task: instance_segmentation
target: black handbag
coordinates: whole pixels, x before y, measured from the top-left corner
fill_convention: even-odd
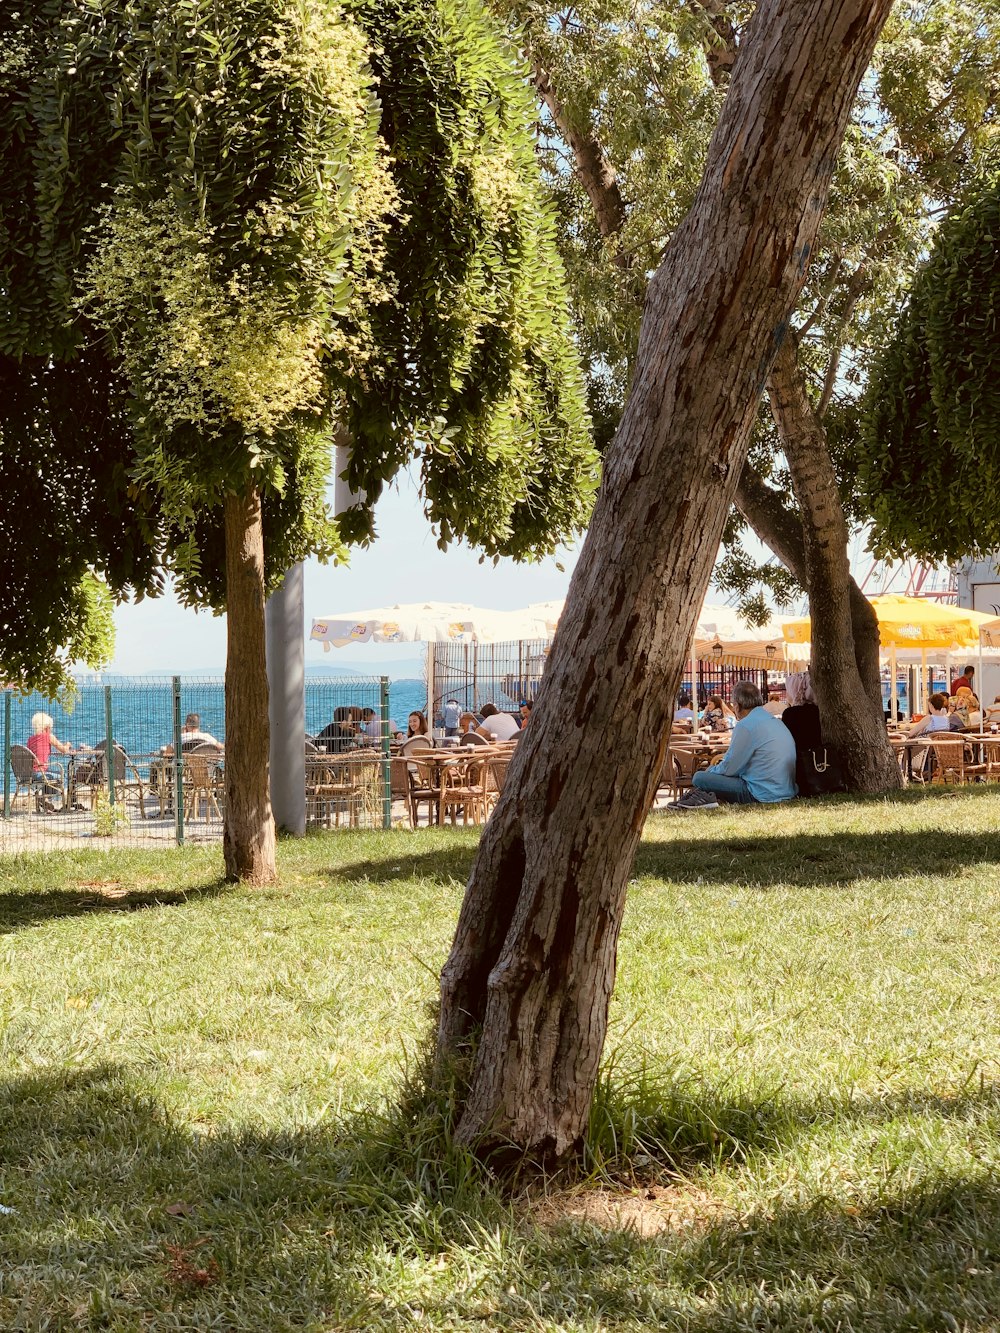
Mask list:
[[[818,746],[799,751],[796,764],[796,780],[800,797],[814,797],[846,790],[841,764],[835,748],[829,746]]]

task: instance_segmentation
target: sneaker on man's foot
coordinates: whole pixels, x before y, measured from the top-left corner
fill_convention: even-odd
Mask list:
[[[714,794],[691,787],[676,800],[666,807],[670,811],[704,810],[718,808],[718,802]]]

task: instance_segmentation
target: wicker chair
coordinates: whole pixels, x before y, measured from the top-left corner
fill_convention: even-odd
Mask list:
[[[492,744],[489,739],[474,731],[470,731],[463,734],[460,739],[460,746],[488,746]]]
[[[221,821],[222,812],[218,799],[220,788],[219,767],[223,752],[215,746],[200,745],[184,755],[183,766],[185,789],[185,819],[198,819],[200,807],[204,804],[204,817],[207,824],[211,812]]]
[[[45,809],[45,802],[49,796],[58,794],[62,798],[65,788],[65,776],[63,767],[60,763],[49,762],[48,771],[59,773],[59,788],[44,782],[42,774],[35,768],[35,756],[27,746],[15,744],[10,748],[10,762],[15,781],[15,789],[12,801],[12,808],[23,794],[31,808],[31,797],[34,793],[34,809],[39,812]]]
[[[489,758],[477,759],[470,756],[467,760],[457,760],[452,764],[443,765],[440,772],[440,793],[439,798],[442,817],[451,811],[453,822],[457,822],[457,814],[461,811],[463,825],[484,823],[488,813],[488,797],[487,780],[491,762]]]
[[[492,758],[487,763],[486,788],[487,808],[489,814],[496,804],[505,784],[512,755],[507,754]]]
[[[390,762],[390,794],[393,802],[402,801],[406,811],[408,823],[412,830],[415,826],[410,798],[410,775],[406,759],[402,757],[393,757]]]
[[[357,827],[367,797],[376,792],[381,793],[382,756],[376,751],[329,756],[306,756],[307,791],[307,815],[309,822],[321,824],[325,827],[339,827],[342,817],[346,816],[349,827]]]
[[[710,756],[684,747],[668,749],[664,771],[661,775],[660,785],[669,787],[675,797],[682,792],[691,788],[694,772],[706,769],[710,766]]]
[[[960,737],[945,737],[931,736],[929,744],[933,751],[936,765],[931,781],[935,783],[953,783],[963,784],[967,781],[965,752],[967,743]]]

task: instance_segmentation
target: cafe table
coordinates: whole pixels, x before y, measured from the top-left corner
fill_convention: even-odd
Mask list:
[[[427,770],[432,786],[438,790],[436,824],[443,824],[443,811],[440,795],[443,769],[448,766],[456,766],[469,761],[480,761],[508,757],[510,752],[493,745],[454,747],[446,749],[438,747],[425,749],[411,750],[404,755],[408,765],[428,765]]]

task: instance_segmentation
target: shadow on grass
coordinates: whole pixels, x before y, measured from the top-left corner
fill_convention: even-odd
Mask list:
[[[779,884],[807,887],[836,887],[862,880],[948,875],[970,866],[1000,864],[1000,832],[978,831],[974,834],[931,827],[918,831],[802,833],[795,836],[768,833],[766,825],[758,821],[744,832],[734,832],[730,823],[715,836],[704,826],[714,815],[693,815],[702,837],[686,837],[678,820],[670,825],[678,834],[663,841],[641,843],[632,874],[684,882],[700,879],[706,882],[760,886]],[[422,852],[391,851],[385,855],[335,867],[324,873],[339,881],[364,880],[382,885],[424,877],[442,885],[467,882],[476,848],[465,845]]]
[[[94,1327],[283,1328],[659,1328],[701,1333],[742,1329],[939,1330],[995,1331],[1000,1298],[1000,1187],[991,1179],[966,1178],[899,1162],[897,1174],[872,1172],[882,1184],[843,1201],[798,1190],[734,1217],[704,1206],[653,1235],[593,1225],[549,1207],[541,1227],[528,1200],[504,1198],[485,1176],[457,1160],[441,1164],[415,1118],[365,1116],[296,1133],[196,1134],[141,1093],[127,1067],[107,1066],[89,1073],[33,1076],[0,1084],[0,1158],[5,1164],[0,1244],[15,1282],[0,1288],[0,1319],[16,1311],[21,1327],[77,1327],[69,1313],[87,1311]],[[788,1105],[769,1128],[770,1109],[758,1118],[762,1149],[774,1150],[785,1133],[805,1134],[829,1113],[857,1123],[862,1150],[872,1151],[880,1125],[909,1109],[905,1103],[854,1101],[838,1109]],[[922,1108],[926,1113],[971,1119],[997,1116],[997,1089],[987,1087]],[[707,1106],[708,1118],[725,1121],[725,1105]]]
[[[378,856],[346,864],[333,866],[315,872],[338,882],[366,881],[377,884],[391,884],[414,879],[426,879],[440,885],[465,884],[468,878],[476,850],[475,846],[464,844],[416,852],[406,850],[406,834],[400,834],[400,846]]]
[[[898,830],[866,833],[838,831],[827,834],[757,835],[740,836],[720,830],[719,837],[687,838],[682,836],[659,843],[647,842],[640,846],[632,873],[672,880],[701,879],[712,883],[757,885],[780,884],[807,887],[841,886],[861,880],[951,875],[965,867],[1000,864],[1000,831],[971,833],[932,827],[920,831]]]
[[[31,890],[9,892],[0,890],[0,935],[14,932],[58,918],[114,912],[129,912],[161,907],[180,906],[196,900],[218,897],[235,887],[224,880],[185,889],[152,889],[126,888],[113,878],[79,883],[73,886],[59,889]]]

